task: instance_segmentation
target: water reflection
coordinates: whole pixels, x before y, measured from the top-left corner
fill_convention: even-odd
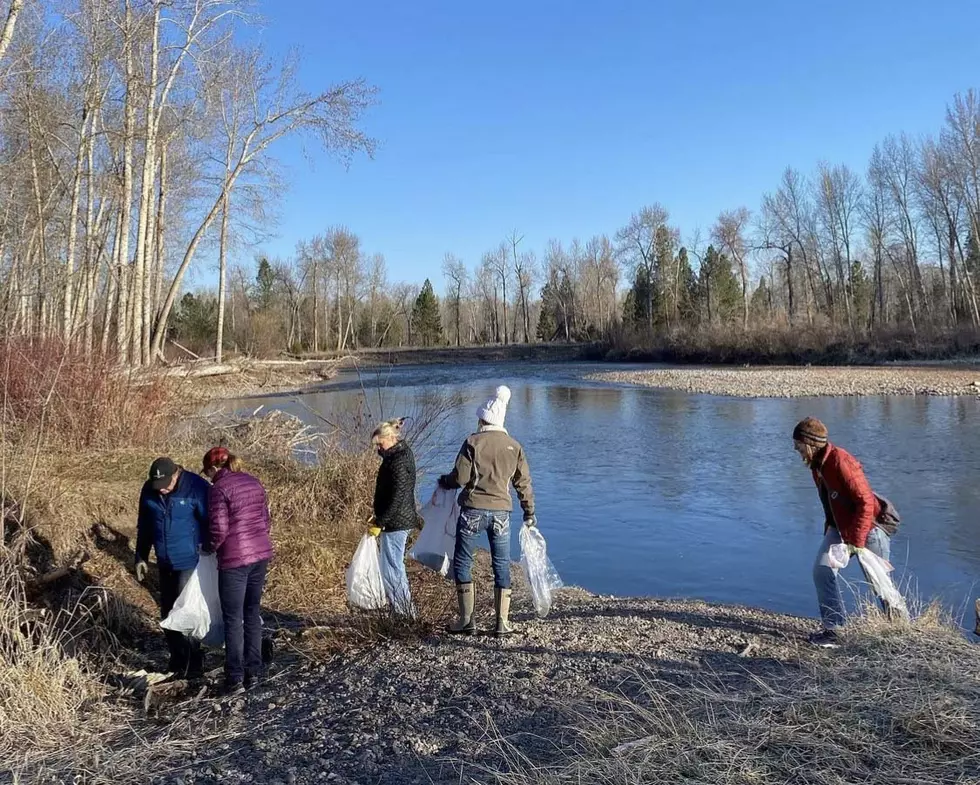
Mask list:
[[[301,406],[281,397],[267,400],[315,423],[318,417],[355,426],[381,418],[449,406],[426,443],[420,496],[426,496],[436,474],[448,470],[462,440],[475,426],[475,407],[502,381],[513,388],[506,426],[527,450],[534,480],[539,517],[553,559],[567,581],[599,592],[626,595],[696,596],[715,601],[738,602],[809,615],[816,610],[809,571],[822,534],[823,513],[810,475],[792,449],[791,434],[794,423],[808,414],[822,418],[830,427],[831,439],[853,452],[863,463],[875,489],[892,500],[903,515],[903,525],[893,544],[893,558],[903,582],[916,584],[924,597],[940,596],[948,605],[962,608],[980,573],[980,449],[980,401],[962,398],[729,399],[636,388],[619,388],[581,382],[582,366],[476,366],[461,374],[457,368],[398,369],[375,379],[341,379],[330,388],[304,395]]]

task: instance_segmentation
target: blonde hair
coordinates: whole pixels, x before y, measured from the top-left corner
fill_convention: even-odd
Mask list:
[[[393,438],[397,441],[402,441],[402,437],[401,430],[406,420],[405,416],[381,422],[375,429],[372,435],[372,443],[376,443],[381,439],[386,439]]]

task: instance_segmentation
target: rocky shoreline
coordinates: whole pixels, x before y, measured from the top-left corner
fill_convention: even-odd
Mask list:
[[[643,386],[730,397],[763,398],[830,397],[886,395],[967,396],[980,397],[980,370],[959,368],[929,367],[876,366],[872,367],[756,367],[734,368],[677,368],[593,373],[587,376],[587,380],[611,383]]]
[[[562,590],[548,619],[535,618],[525,588],[516,587],[518,634],[501,640],[487,635],[459,638],[439,633],[411,642],[386,642],[364,651],[346,653],[322,664],[288,657],[278,663],[278,672],[249,696],[231,705],[216,699],[210,711],[242,730],[219,750],[200,748],[178,778],[160,778],[160,783],[268,783],[272,785],[310,785],[314,783],[410,785],[496,782],[518,759],[538,765],[552,764],[568,752],[572,723],[600,693],[618,690],[636,669],[649,670],[677,685],[692,684],[705,673],[736,691],[769,673],[776,663],[795,659],[815,623],[751,608],[711,605],[704,602],[600,597],[575,588]],[[480,599],[486,628],[491,624],[489,593]]]

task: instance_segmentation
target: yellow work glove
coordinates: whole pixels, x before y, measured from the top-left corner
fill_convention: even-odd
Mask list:
[[[861,552],[867,549],[862,548],[852,545],[848,545],[848,550],[849,554],[853,556],[857,556]]]
[[[382,531],[380,527],[376,526],[373,526],[368,529],[368,534],[373,537],[378,537]]]

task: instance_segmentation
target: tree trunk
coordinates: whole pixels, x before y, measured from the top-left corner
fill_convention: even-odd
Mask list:
[[[114,234],[112,254],[109,265],[108,276],[108,288],[104,311],[101,341],[101,353],[104,357],[108,352],[109,342],[112,320],[112,316],[119,287],[119,268],[118,263],[121,228],[119,219],[117,217],[116,230]]]
[[[159,315],[165,269],[165,226],[168,168],[168,145],[165,141],[161,146],[159,172],[158,171],[159,188],[157,202],[157,216],[155,222],[155,248],[153,268],[154,275],[152,305],[151,311],[154,324]]]
[[[226,292],[227,250],[227,241],[230,206],[230,195],[226,192],[222,203],[221,214],[221,221],[219,241],[219,268],[217,328],[215,351],[215,361],[221,364],[223,351],[224,317]]]
[[[15,27],[18,16],[24,5],[24,0],[12,0],[10,8],[2,30],[0,30],[0,60],[2,60],[12,40]]]

